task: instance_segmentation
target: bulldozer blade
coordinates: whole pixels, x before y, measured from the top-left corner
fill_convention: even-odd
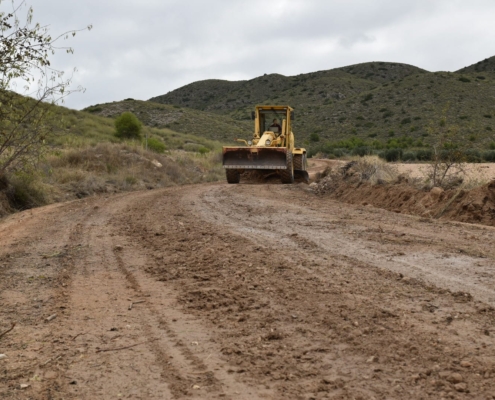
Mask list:
[[[309,175],[307,171],[303,170],[295,170],[294,173],[297,180],[301,179],[302,180],[306,183],[309,183]]]
[[[276,170],[287,169],[287,164],[286,157],[287,149],[282,147],[278,148],[248,147],[223,147],[223,167],[227,169],[234,169],[243,170],[247,169],[270,170]]]

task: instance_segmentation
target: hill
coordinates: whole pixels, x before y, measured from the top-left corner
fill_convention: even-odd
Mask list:
[[[268,74],[251,80],[234,82],[215,80],[209,80],[197,82],[190,84],[164,95],[151,98],[150,101],[229,115],[237,119],[248,119],[253,105],[272,100],[280,103],[287,102],[297,108],[300,104],[317,104],[330,105],[334,102],[355,96],[364,91],[371,90],[381,83],[401,79],[414,73],[423,73],[424,71],[412,66],[401,64],[372,62],[326,71],[322,71],[289,77],[277,74]]]
[[[244,121],[237,121],[227,115],[216,114],[187,108],[131,99],[127,99],[123,101],[94,105],[83,110],[86,113],[110,118],[114,118],[126,111],[131,111],[147,126],[163,129],[171,129],[176,132],[195,135],[199,138],[205,138],[225,142],[232,141],[237,137],[243,137],[249,134],[252,130],[252,123]]]
[[[459,138],[469,139],[471,147],[484,148],[494,141],[495,115],[493,108],[493,90],[495,79],[493,68],[495,56],[456,72],[431,72],[406,64],[383,62],[372,62],[289,77],[276,74],[266,75],[251,80],[233,82],[217,80],[209,80],[192,83],[164,95],[151,98],[150,102],[173,105],[224,116],[240,121],[248,120],[253,104],[289,104],[297,110],[294,128],[298,141],[308,145],[309,138],[331,141],[347,140],[353,138],[361,140],[379,140],[384,146],[389,141],[416,143],[420,146],[433,143],[436,128],[442,119],[455,129]]]
[[[474,64],[470,66],[468,66],[457,71],[459,73],[467,73],[474,74],[482,72],[495,72],[495,56],[489,58],[487,58]]]

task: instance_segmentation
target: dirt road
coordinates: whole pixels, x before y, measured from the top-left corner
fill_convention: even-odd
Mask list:
[[[382,399],[495,398],[495,228],[422,219],[364,206],[347,205],[306,192],[307,185],[205,184],[201,185],[99,197],[32,210],[8,217],[0,225],[0,335],[16,323],[13,330],[0,337],[0,388],[1,399],[259,399]]]

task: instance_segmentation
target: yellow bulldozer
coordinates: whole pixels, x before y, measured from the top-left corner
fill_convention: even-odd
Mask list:
[[[245,146],[223,146],[223,166],[226,171],[227,182],[233,184],[239,183],[242,172],[255,170],[270,174],[277,173],[284,184],[294,183],[296,177],[301,177],[304,181],[309,182],[309,177],[307,171],[306,149],[302,148],[296,148],[294,142],[294,135],[292,131],[292,121],[294,117],[294,110],[289,106],[275,106],[265,105],[256,107],[252,114],[255,126],[252,140],[236,139],[236,141],[243,142]]]

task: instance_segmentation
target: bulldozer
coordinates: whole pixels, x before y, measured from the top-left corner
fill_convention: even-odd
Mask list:
[[[244,143],[244,146],[223,146],[223,166],[226,172],[226,177],[229,184],[239,184],[242,172],[256,170],[268,175],[277,174],[283,184],[293,184],[296,178],[301,178],[308,183],[307,162],[306,149],[295,147],[292,125],[294,118],[294,110],[289,106],[257,105],[251,115],[254,122],[254,133],[251,140],[235,139],[236,141]]]

